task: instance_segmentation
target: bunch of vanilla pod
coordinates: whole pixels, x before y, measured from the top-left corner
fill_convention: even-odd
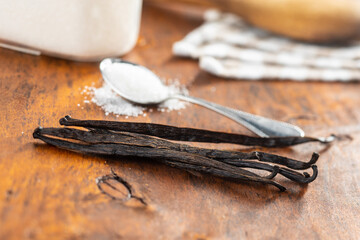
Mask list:
[[[306,184],[315,180],[318,172],[316,165],[319,155],[314,152],[309,162],[304,162],[268,153],[256,151],[252,152],[229,151],[201,148],[172,142],[167,140],[198,142],[223,143],[231,143],[249,146],[274,147],[285,147],[308,142],[330,143],[334,137],[324,138],[298,137],[284,137],[264,138],[189,128],[181,128],[159,124],[124,122],[89,120],[78,120],[67,116],[59,120],[60,124],[68,127],[62,128],[36,128],[33,134],[34,137],[54,146],[72,151],[92,154],[109,155],[125,157],[129,156],[146,158],[160,162],[170,166],[189,171],[197,171],[205,174],[209,174],[236,182],[241,181],[257,182],[274,185],[282,191],[287,189],[272,179],[279,174],[295,182]],[[264,177],[250,170],[253,169],[262,170],[268,172]],[[306,172],[295,171],[309,169],[310,167],[313,171],[312,176]],[[81,131],[78,126],[85,129]]]

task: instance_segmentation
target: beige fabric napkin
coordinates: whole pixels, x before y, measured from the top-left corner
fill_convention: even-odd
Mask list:
[[[204,15],[205,21],[201,26],[191,32],[183,39],[173,44],[173,53],[178,56],[188,57],[199,59],[201,69],[221,77],[244,79],[286,79],[302,81],[309,80],[336,81],[343,81],[360,80],[360,43],[355,42],[350,45],[342,47],[315,45],[298,42],[272,34],[268,32],[255,28],[242,21],[242,19],[232,14],[224,13],[214,10],[209,10]]]

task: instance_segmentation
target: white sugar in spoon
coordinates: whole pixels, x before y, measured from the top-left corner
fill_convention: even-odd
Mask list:
[[[101,61],[100,68],[104,81],[119,95],[133,103],[144,105],[152,105],[159,104],[169,99],[178,99],[196,104],[207,108],[225,116],[244,126],[259,136],[264,137],[304,136],[304,131],[298,127],[288,123],[270,119],[226,107],[197,98],[178,94],[172,94],[168,87],[163,84],[157,75],[145,67],[129,62],[114,58],[108,58]]]

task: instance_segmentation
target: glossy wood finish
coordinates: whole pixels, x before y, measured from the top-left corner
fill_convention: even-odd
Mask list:
[[[191,95],[261,115],[298,124],[310,136],[325,136],[333,133],[342,135],[341,139],[328,147],[318,144],[307,144],[291,148],[262,150],[308,161],[313,151],[320,152],[318,180],[306,186],[292,184],[279,176],[278,180],[288,187],[288,192],[281,193],[273,187],[254,184],[237,184],[206,176],[200,177],[173,168],[136,159],[120,159],[83,155],[54,148],[32,139],[32,131],[39,126],[50,127],[59,126],[58,119],[69,113],[75,118],[140,121],[252,134],[231,121],[203,108],[192,105],[178,112],[163,113],[159,112],[147,113],[146,117],[128,118],[107,115],[95,104],[85,104],[81,89],[92,84],[101,85],[101,78],[97,63],[79,63],[42,56],[38,57],[0,49],[0,136],[0,239],[246,239],[360,239],[360,159],[360,85],[356,83],[328,83],[316,82],[302,83],[287,81],[241,81],[220,79],[200,71],[195,61],[173,57],[171,53],[171,44],[202,23],[195,11],[176,12],[145,5],[142,23],[142,28],[138,45],[124,59],[145,65],[164,78],[178,79],[189,88]],[[151,206],[144,208],[114,200],[98,191],[95,180],[99,176],[109,174],[111,169],[132,184],[137,194],[143,196]],[[233,145],[211,145],[205,146],[232,149],[244,148]]]

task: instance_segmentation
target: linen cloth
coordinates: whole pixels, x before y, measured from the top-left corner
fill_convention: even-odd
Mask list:
[[[304,81],[309,80],[332,81],[349,81],[360,80],[360,42],[355,42],[345,46],[331,46],[310,44],[299,42],[279,36],[251,26],[246,23],[239,17],[233,14],[223,13],[216,10],[207,10],[204,15],[205,22],[199,27],[188,34],[184,38],[173,45],[173,51],[174,55],[199,59],[200,68],[208,72],[221,77],[240,79],[258,80],[259,79],[278,79]]]

